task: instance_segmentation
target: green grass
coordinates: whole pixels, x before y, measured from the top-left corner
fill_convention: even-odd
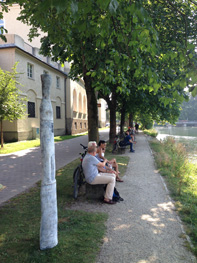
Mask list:
[[[2,148],[0,148],[0,154],[6,154],[19,151],[22,150],[28,149],[30,148],[39,147],[40,145],[40,139],[35,139],[37,140],[22,141],[10,143],[4,143],[4,147]]]
[[[0,148],[0,154],[7,154],[15,152],[40,146],[40,139],[36,139],[34,140],[20,141],[18,142],[4,143],[4,147],[2,148]],[[78,137],[83,136],[88,134],[88,132],[86,132],[82,133],[73,135],[69,135],[59,136],[54,137],[54,141],[57,142],[63,141],[65,140],[72,139]],[[102,130],[109,129],[106,127],[102,128],[100,128],[99,131]]]
[[[150,129],[146,130],[147,129],[143,130],[144,133],[152,137],[156,137],[158,134],[158,132],[154,129]]]
[[[77,263],[81,262],[86,263],[91,263],[95,262],[97,256],[101,246],[105,232],[105,223],[107,219],[107,214],[103,213],[91,213],[68,209],[73,202],[78,202],[73,200],[72,176],[75,167],[79,164],[80,160],[76,160],[58,171],[56,176],[57,182],[58,219],[58,245],[52,249],[43,251],[39,250],[39,242],[40,220],[41,216],[40,209],[40,182],[35,187],[11,200],[5,205],[0,208],[0,262],[7,263],[51,263],[62,262]],[[122,156],[113,156],[112,157],[117,159],[122,176],[127,167],[128,159]],[[83,210],[83,202],[80,208]],[[110,157],[107,152],[107,157]]]
[[[176,141],[183,143],[188,154],[190,161],[194,162],[192,163],[197,163],[197,157],[196,159],[197,153],[197,137],[195,138],[190,139],[182,138],[176,138]]]
[[[167,184],[173,199],[176,203],[176,206],[183,221],[186,225],[186,232],[190,237],[194,246],[193,252],[197,255],[197,163],[192,163],[188,158],[188,154],[185,145],[181,144],[183,143],[176,142],[173,138],[169,137],[163,142],[159,142],[156,140],[150,142],[151,147],[155,154],[155,159],[156,163],[161,175],[165,176]]]
[[[109,129],[109,127],[102,127],[104,128],[99,128],[99,131]]]
[[[95,261],[95,258],[99,250],[105,230],[105,222],[107,218],[107,215],[103,213],[89,213],[81,211],[73,211],[69,209],[70,202],[73,200],[72,195],[72,177],[73,171],[79,161],[76,160],[57,172],[58,219],[59,220],[58,229],[58,233],[59,245],[52,249],[44,251],[40,251],[39,247],[40,211],[40,183],[27,193],[22,194],[16,198],[12,199],[8,204],[0,208],[0,262],[22,263],[40,263],[67,262],[72,263],[85,262],[89,263]]]
[[[6,154],[16,152],[22,150],[28,149],[30,148],[39,147],[40,145],[40,139],[35,139],[37,140],[18,141],[20,142],[5,143],[3,148],[0,148],[0,154]],[[70,139],[78,137],[89,134],[87,133],[88,132],[74,135],[72,135],[58,136],[54,137],[54,141],[56,142],[60,142],[61,141]]]
[[[75,138],[89,134],[87,133],[89,132],[86,132],[82,133],[73,135],[69,135],[59,136],[54,137],[54,141],[57,142],[66,140]]]

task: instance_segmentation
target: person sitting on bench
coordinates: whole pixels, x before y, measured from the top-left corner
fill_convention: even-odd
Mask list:
[[[90,141],[88,144],[88,148],[87,153],[83,160],[82,166],[86,181],[88,183],[92,185],[99,184],[105,184],[107,185],[104,197],[104,203],[111,204],[115,204],[116,202],[112,201],[115,184],[115,174],[113,173],[100,173],[98,170],[99,167],[104,167],[106,164],[107,160],[101,162],[96,158],[95,157],[97,149],[97,145],[95,141]]]
[[[104,172],[104,169],[106,169],[106,171],[111,173],[115,173],[116,177],[116,181],[120,182],[124,182],[123,181],[119,176],[119,172],[120,173],[118,169],[118,165],[115,158],[111,159],[113,160],[107,160],[106,166],[99,171]],[[103,161],[107,159],[104,157],[106,146],[106,141],[102,140],[100,140],[98,144],[97,152],[96,157],[99,161],[103,162]],[[114,168],[115,170],[111,169]]]
[[[129,134],[131,137],[132,141],[135,141],[135,131],[133,127],[130,127],[128,128]],[[127,137],[127,134],[126,135]]]
[[[126,145],[130,145],[130,152],[135,152],[135,150],[133,150],[133,144],[134,142],[131,137],[129,133],[129,130],[127,130],[126,133],[126,137],[124,139],[124,144]]]

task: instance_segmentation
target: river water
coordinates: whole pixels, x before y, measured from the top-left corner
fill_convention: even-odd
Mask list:
[[[197,127],[174,127],[168,126],[170,127],[156,127],[154,128],[158,131],[158,135],[159,139],[162,139],[169,135],[174,137],[187,137],[187,139],[197,139]]]
[[[190,157],[193,160],[191,161],[197,162],[197,127],[172,127],[168,126],[170,127],[154,127],[158,132],[157,139],[159,140],[163,140],[169,136],[176,138],[174,139],[176,140],[183,143],[186,147]]]

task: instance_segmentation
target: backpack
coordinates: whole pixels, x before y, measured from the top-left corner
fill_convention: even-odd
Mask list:
[[[120,141],[119,144],[120,147],[126,146],[124,139],[123,141]]]
[[[119,193],[115,187],[114,186],[114,191],[112,200],[116,202],[121,201],[123,201],[123,198],[121,198]]]

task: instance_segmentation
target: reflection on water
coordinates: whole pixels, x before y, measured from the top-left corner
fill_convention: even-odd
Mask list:
[[[178,136],[186,136],[197,137],[197,127],[156,127],[155,129],[157,130],[159,134],[173,135]]]
[[[197,127],[155,127],[155,128],[158,132],[157,139],[159,140],[163,140],[169,136],[173,137],[177,141],[183,143],[186,147],[187,150],[189,154],[190,159],[195,162],[197,162]]]
[[[159,132],[156,138],[159,140],[162,140],[170,136],[171,137],[172,137],[178,140],[180,139],[191,140],[197,140],[197,137],[188,136],[184,136],[169,134],[159,134]]]

